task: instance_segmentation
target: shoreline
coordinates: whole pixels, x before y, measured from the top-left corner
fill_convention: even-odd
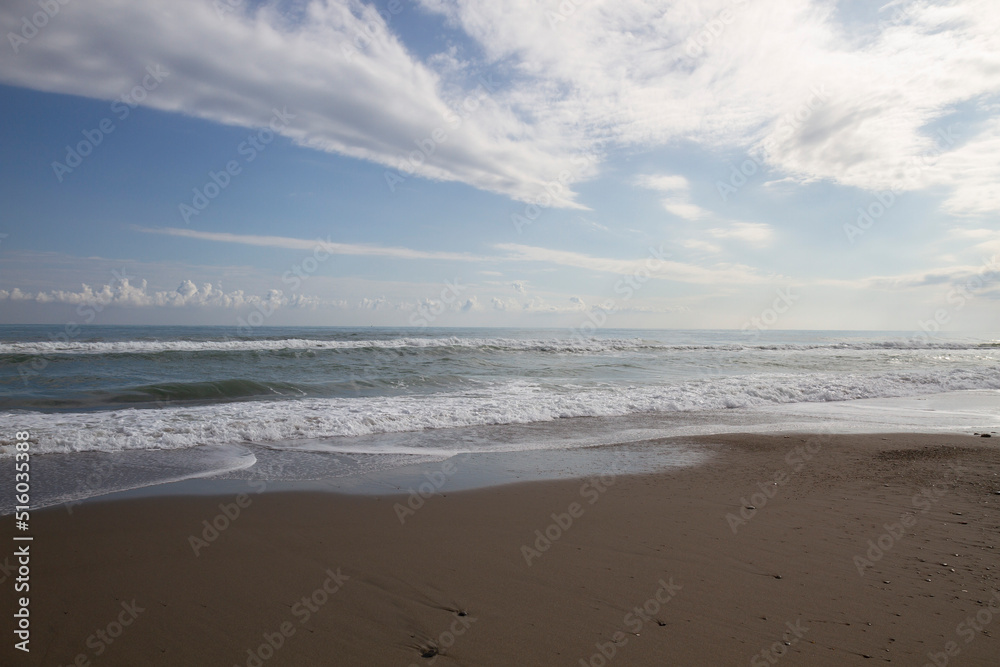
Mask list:
[[[448,484],[454,491],[522,481],[583,477],[613,465],[626,467],[624,472],[639,474],[666,467],[664,453],[648,454],[649,443],[675,447],[669,462],[686,466],[685,456],[697,458],[711,438],[741,434],[779,433],[802,434],[826,432],[834,422],[838,433],[860,435],[931,433],[946,436],[988,432],[995,436],[1000,428],[995,409],[1000,390],[965,390],[905,397],[794,404],[752,408],[589,417],[567,417],[551,421],[396,432],[285,443],[238,443],[206,444],[180,449],[91,450],[69,453],[33,451],[32,468],[35,477],[47,483],[33,489],[33,501],[43,507],[160,495],[200,495],[233,490],[233,480],[266,480],[273,489],[385,494],[423,481],[422,473],[437,474],[445,460],[461,460],[461,474]],[[0,457],[0,473],[13,476],[13,456]],[[0,498],[0,517],[13,511],[13,500]],[[621,461],[607,461],[621,453]]]
[[[832,665],[879,662],[922,664],[956,649],[963,665],[994,665],[1000,621],[1000,449],[994,440],[956,434],[888,435],[732,434],[684,439],[719,446],[711,463],[645,474],[522,482],[469,490],[443,489],[414,508],[405,496],[269,490],[241,494],[153,497],[84,502],[70,514],[58,507],[33,511],[32,652],[24,655],[5,640],[0,661],[14,665],[70,665],[77,659],[103,665],[477,664],[774,664]],[[992,621],[977,632],[959,624],[978,615]],[[12,517],[1,517],[2,535],[13,533]]]

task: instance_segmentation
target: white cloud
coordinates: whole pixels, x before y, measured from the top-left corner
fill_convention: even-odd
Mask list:
[[[1000,153],[1000,119],[992,119],[973,140],[938,157],[928,169],[930,181],[950,186],[950,193],[944,204],[944,211],[959,216],[983,216],[1000,210],[1000,162],[997,158]],[[1000,61],[995,67],[1000,68]]]
[[[723,250],[718,246],[709,242],[696,239],[688,239],[681,242],[681,245],[686,248],[695,250],[699,250],[711,253],[717,253]]]
[[[665,210],[679,217],[690,220],[697,220],[705,217],[709,214],[704,209],[681,198],[665,198],[660,201]]]
[[[821,279],[812,282],[818,285],[826,285],[852,289],[897,291],[944,285],[962,287],[966,289],[980,290],[985,286],[997,286],[1000,282],[1000,253],[984,258],[981,263],[946,266],[928,270],[892,275],[870,276],[853,280]]]
[[[422,0],[425,6],[448,16],[482,45],[491,60],[510,62],[525,79],[517,92],[519,105],[532,111],[538,128],[576,136],[581,143],[598,137],[631,146],[666,146],[678,141],[692,141],[713,148],[759,152],[770,169],[800,182],[823,180],[875,191],[897,186],[906,191],[944,185],[953,191],[946,206],[949,211],[975,213],[1000,210],[1000,202],[990,184],[995,181],[997,128],[966,126],[960,142],[944,141],[939,170],[921,167],[926,155],[940,151],[931,123],[947,118],[963,105],[1000,94],[1000,78],[996,75],[1000,50],[1000,12],[993,0],[950,0],[891,3],[882,9],[882,26],[840,23],[849,11],[825,0],[764,0],[735,4],[730,0],[713,0],[665,5],[638,0],[592,0],[578,4],[566,20],[551,23],[546,13],[560,10],[520,0]],[[725,7],[733,10],[734,18],[713,35],[709,24]],[[699,36],[705,48],[690,48]],[[909,11],[896,17],[901,6]]]
[[[690,220],[697,220],[707,216],[708,212],[690,201],[689,191],[691,183],[682,175],[656,174],[654,175],[641,175],[635,179],[635,183],[640,187],[666,193],[671,193],[671,196],[661,199],[661,205],[669,212],[679,217]]]
[[[379,256],[400,259],[473,262],[483,261],[484,257],[461,253],[430,251],[424,251],[407,248],[338,243],[325,239],[308,240],[288,237],[248,235],[218,232],[208,232],[177,228],[155,228],[133,227],[136,231],[212,241],[278,248],[324,252],[337,255]]]
[[[777,277],[761,275],[754,268],[739,264],[721,263],[710,266],[702,266],[651,257],[631,260],[595,257],[576,252],[513,244],[498,244],[494,247],[509,252],[507,259],[521,261],[546,263],[620,275],[647,274],[654,278],[698,284],[739,283],[755,283],[766,282]]]
[[[127,277],[111,284],[106,284],[96,289],[84,283],[79,291],[61,290],[26,292],[16,288],[12,290],[0,290],[0,301],[31,301],[41,304],[53,304],[134,307],[203,307],[229,309],[290,307],[307,308],[340,305],[336,302],[299,294],[286,295],[280,290],[273,289],[262,295],[250,295],[241,290],[226,292],[210,283],[204,283],[199,287],[189,280],[183,280],[174,291],[150,291],[146,279],[133,286]]]
[[[504,299],[497,297],[491,297],[491,306],[496,310],[501,311],[505,311],[514,307],[516,307],[516,302],[512,299]]]
[[[249,294],[241,290],[225,291],[208,282],[199,286],[189,280],[183,280],[175,290],[151,290],[145,280],[134,286],[128,277],[95,289],[83,284],[80,290],[53,290],[33,292],[19,289],[0,290],[0,301],[97,307],[150,308],[194,308],[233,311],[257,309],[264,313],[282,309],[335,310],[361,312],[384,311],[411,311],[423,307],[434,311],[464,314],[485,311],[477,296],[473,295],[461,301],[444,302],[432,299],[391,299],[384,295],[376,297],[362,297],[352,303],[340,298],[330,298],[293,292],[288,294],[278,289],[272,289],[260,295]],[[519,307],[515,301],[510,304]],[[498,300],[494,298],[494,308]]]
[[[489,88],[477,81],[461,88],[462,66],[440,56],[425,64],[413,57],[373,5],[354,0],[312,0],[300,5],[269,3],[252,10],[237,9],[220,17],[214,0],[166,0],[123,3],[116,0],[91,0],[69,3],[27,44],[0,49],[0,82],[50,92],[71,94],[112,101],[142,82],[147,66],[158,66],[168,73],[141,104],[234,126],[261,127],[272,117],[273,108],[285,108],[295,117],[280,133],[301,145],[371,161],[433,179],[457,181],[526,201],[543,194],[543,184],[568,169],[579,179],[586,175],[571,163],[571,144],[550,133],[543,139],[506,104],[497,103],[509,82],[494,79]],[[36,0],[9,0],[0,5],[0,35],[21,30],[21,18],[39,11]],[[434,148],[411,160],[407,157],[419,149],[417,141]],[[553,205],[574,206],[572,191]]]
[[[979,239],[989,239],[997,237],[1000,237],[1000,231],[996,230],[982,228],[970,229],[959,228],[952,231],[952,235],[960,238]]]
[[[464,301],[460,306],[459,310],[464,313],[473,312],[478,312],[484,310],[484,307],[479,302],[477,296],[472,296]]]
[[[356,308],[360,310],[382,310],[390,307],[391,305],[387,299],[383,296],[375,298],[369,298],[367,297],[363,298],[357,303]]]
[[[718,151],[759,153],[776,180],[824,181],[871,190],[943,190],[945,213],[981,216],[1000,211],[1000,120],[981,116],[995,113],[1000,87],[1000,15],[995,0],[919,0],[885,5],[883,26],[843,25],[847,10],[828,0],[701,0],[696,3],[654,3],[647,0],[592,0],[575,4],[567,19],[552,22],[561,5],[513,0],[419,0],[424,8],[442,14],[473,39],[494,72],[509,72],[486,92],[475,80],[477,64],[455,48],[419,59],[393,31],[404,15],[387,24],[372,5],[355,0],[307,0],[301,4],[273,3],[219,17],[212,0],[89,1],[68,3],[30,43],[0,50],[0,83],[113,101],[141,81],[147,66],[160,65],[170,74],[142,103],[150,107],[242,127],[262,126],[277,106],[296,116],[280,133],[299,144],[396,168],[423,142],[435,150],[412,168],[421,177],[460,182],[530,202],[563,170],[577,183],[596,172],[573,163],[572,156],[609,147],[669,148],[684,140]],[[643,185],[672,195],[662,201],[667,211],[686,219],[701,219],[706,213],[687,199],[683,177],[660,175]],[[0,7],[0,33],[18,32],[22,17],[38,11],[36,0],[9,0]],[[718,35],[707,31],[712,20],[726,7],[735,11]],[[976,117],[939,137],[933,128],[972,114]],[[571,190],[556,206],[579,207]],[[429,138],[437,128],[447,135],[441,142]],[[371,40],[355,41],[370,28]],[[692,49],[694,38],[707,43]]]
[[[772,241],[774,236],[773,230],[769,225],[762,223],[757,223],[735,222],[724,228],[713,228],[706,231],[716,238],[725,239],[736,239],[750,244],[759,246],[766,245]]]
[[[965,249],[965,252],[979,255],[980,257],[1000,255],[1000,230],[996,230],[981,228],[976,229],[956,229],[952,231],[951,236],[955,238],[966,239],[974,243]]]
[[[658,174],[660,175],[641,175],[635,179],[636,184],[643,188],[667,192],[688,191],[690,187],[688,179],[680,175]]]

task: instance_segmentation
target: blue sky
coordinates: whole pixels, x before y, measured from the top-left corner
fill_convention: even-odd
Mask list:
[[[192,0],[132,3],[12,1],[0,8],[0,102],[5,123],[0,124],[0,322],[68,323],[98,305],[94,323],[579,326],[761,329],[780,328],[998,330],[1000,259],[1000,9],[986,0],[893,2],[791,0],[656,2],[431,0],[271,2]]]

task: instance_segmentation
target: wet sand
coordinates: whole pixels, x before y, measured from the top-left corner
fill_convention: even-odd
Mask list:
[[[247,483],[244,495],[144,498],[54,508],[32,512],[30,654],[12,649],[14,557],[2,564],[4,633],[0,664],[23,665],[583,665],[701,665],[1000,664],[1000,440],[956,435],[823,435],[718,435],[694,439],[715,447],[715,456],[705,465],[646,475],[535,482],[450,493],[446,474],[438,494],[429,499],[264,491],[261,483]],[[11,546],[13,517],[1,518],[0,537]]]

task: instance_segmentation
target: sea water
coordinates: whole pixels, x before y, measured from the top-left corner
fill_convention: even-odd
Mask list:
[[[360,476],[469,453],[567,451],[667,437],[739,431],[965,431],[997,429],[1000,419],[1000,339],[993,335],[916,335],[899,332],[773,332],[598,330],[585,338],[563,329],[258,328],[248,334],[228,327],[85,327],[70,336],[60,327],[10,326],[0,328],[0,461],[12,459],[15,430],[31,433],[37,503],[52,504],[123,489],[203,476],[307,479]],[[659,457],[665,465],[698,462],[698,451],[680,445]],[[9,511],[7,499],[0,499],[0,511]]]

